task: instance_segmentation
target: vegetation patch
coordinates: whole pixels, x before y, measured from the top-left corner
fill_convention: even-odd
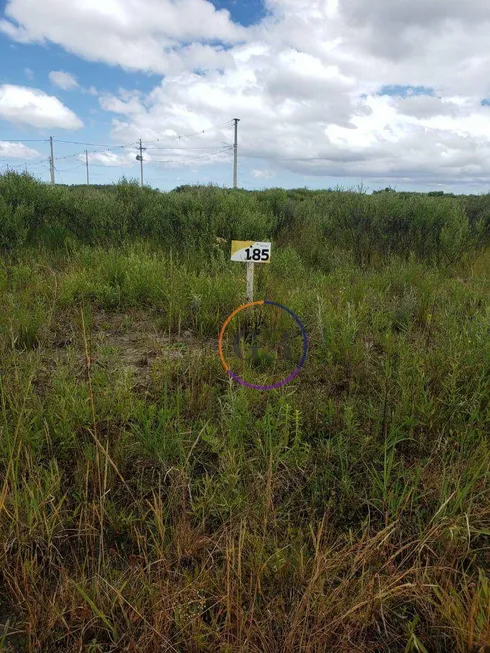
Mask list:
[[[250,193],[209,188],[182,188],[166,195],[125,182],[108,188],[50,188],[22,174],[0,176],[0,649],[7,651],[251,651],[484,652],[490,645],[490,278],[488,197],[440,197],[392,193],[273,191]],[[218,332],[227,316],[245,300],[244,267],[228,261],[230,238],[273,240],[272,263],[257,270],[256,295],[288,306],[302,319],[309,336],[308,360],[300,375],[281,389],[262,393],[234,383],[223,370],[217,351]]]

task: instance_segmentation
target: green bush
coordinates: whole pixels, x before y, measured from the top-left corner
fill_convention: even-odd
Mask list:
[[[357,265],[364,267],[388,262],[393,257],[423,261],[444,267],[466,259],[490,243],[490,203],[487,195],[462,197],[436,194],[381,192],[368,195],[361,189],[355,192],[338,190],[321,191],[272,189],[259,192],[223,189],[212,186],[182,187],[168,193],[139,187],[138,182],[124,179],[114,186],[51,186],[40,182],[25,174],[8,173],[0,177],[0,248],[5,251],[28,245],[57,249],[83,245],[117,246],[143,239],[167,250],[192,256],[204,254],[213,257],[216,237],[231,239],[273,239],[276,244],[293,247],[306,264],[324,270],[330,269],[337,252],[352,258]]]

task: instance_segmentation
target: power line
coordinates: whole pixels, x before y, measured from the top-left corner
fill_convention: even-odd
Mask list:
[[[226,122],[219,125],[213,126],[202,130],[187,134],[178,134],[166,136],[159,139],[144,142],[148,143],[155,143],[160,142],[168,138],[178,138],[176,139],[188,138],[210,132],[232,124],[234,120],[230,120]]]
[[[111,144],[110,145],[104,144],[98,144],[82,142],[70,141],[54,139],[58,143],[79,145],[95,147],[101,147],[110,149],[123,148],[128,148],[134,146],[138,141],[134,141],[128,144],[121,145],[117,145]]]
[[[80,169],[81,167],[85,167],[85,165],[86,164],[82,163],[80,165],[67,169],[63,169],[59,170],[57,167],[56,170],[58,172],[62,172],[64,173],[69,172]]]
[[[167,160],[163,160],[153,159],[147,163],[178,163],[182,164],[189,163],[206,158],[212,157],[222,153],[231,151],[232,147],[227,147],[217,152],[205,155],[191,159]]]
[[[22,168],[22,167],[26,166],[26,165],[30,167],[38,165],[42,165],[44,163],[49,161],[49,157],[48,159],[44,159],[40,161],[36,162],[29,162],[25,161],[21,164],[15,165],[6,164],[9,168],[14,169]]]
[[[91,166],[100,167],[131,167],[136,164],[133,164],[135,163],[129,161],[125,162],[112,162],[108,161],[107,163],[95,163],[91,161],[90,156],[89,158],[89,162]]]
[[[58,161],[76,157],[80,155],[81,154],[77,152],[77,153],[72,154],[59,157],[55,157],[55,160]]]
[[[64,183],[63,179],[59,171],[54,164],[54,161],[52,164],[52,176],[53,182],[52,180],[53,185],[55,183],[54,178],[54,171],[56,171],[56,172],[59,176],[62,184],[64,184]]]
[[[52,137],[45,139],[4,139],[0,138],[0,142],[40,143],[47,143],[52,139],[54,143],[69,144],[111,149],[128,148],[133,147],[138,144],[138,140],[133,141],[125,144],[107,144],[66,140],[53,138]],[[179,139],[184,138],[188,138],[212,131],[232,124],[233,120],[201,130],[185,134],[177,134],[146,142],[148,143],[158,143],[167,138],[175,138]],[[173,149],[171,148],[161,148],[164,149]],[[199,149],[197,148],[188,148],[191,149]]]
[[[36,139],[6,139],[0,138],[0,142],[4,142],[17,143],[17,142],[22,143],[41,143],[41,142],[45,143],[49,141],[49,139],[44,139],[40,140]]]
[[[149,150],[154,151],[171,150],[186,150],[191,151],[198,150],[217,149],[217,146],[211,146],[189,147],[180,147],[171,146],[167,147],[150,147],[146,149]]]
[[[84,153],[93,154],[99,154],[112,153],[114,148],[115,150],[119,146],[115,146],[113,149],[107,148],[101,151],[99,150],[93,150],[89,151],[85,150],[81,152],[78,152],[63,156],[59,157],[55,157],[55,160],[63,160],[76,157],[84,156],[86,154]]]
[[[234,146],[229,146],[216,152],[207,154],[189,159],[170,159],[166,160],[156,159],[147,159],[146,161],[148,165],[155,163],[171,163],[182,164],[191,163],[200,160],[213,157],[232,150]],[[90,167],[113,168],[128,168],[133,166],[134,164],[130,162],[126,163],[110,163],[106,164],[100,163],[94,163],[90,162]],[[14,169],[22,168],[27,164],[28,167],[40,165],[44,167],[44,163],[50,162],[50,157],[37,162],[24,162],[15,166],[5,163],[3,167],[9,166],[9,168]],[[83,156],[83,152],[62,157],[55,157],[53,161],[58,161],[79,156]],[[86,164],[81,162],[79,165],[69,169],[62,170],[62,172],[66,172],[84,167]],[[100,152],[94,152],[98,154]]]
[[[234,119],[192,133],[168,136],[147,143],[163,144],[147,148],[143,147],[142,139],[126,144],[102,144],[56,139],[52,137],[48,139],[27,139],[23,141],[19,139],[4,139],[4,142],[50,143],[50,154],[48,158],[33,162],[25,160],[21,163],[13,166],[8,163],[8,159],[3,158],[6,162],[0,167],[14,170],[25,167],[25,169],[38,166],[50,171],[51,183],[55,184],[55,170],[61,178],[60,172],[68,173],[89,165],[89,154],[99,155],[108,154],[115,154],[114,150],[136,148],[139,152],[137,159],[143,168],[143,151],[147,149],[153,152],[194,152],[206,150],[210,151],[200,156],[194,156],[188,160],[184,154],[181,158],[167,159],[159,159],[145,158],[146,164],[175,164],[183,166],[205,159],[211,159],[219,155],[234,150],[237,146],[224,143],[225,147],[218,149],[220,145],[210,146],[165,146],[162,141],[169,139],[178,139],[189,138],[214,131],[233,124],[238,119]],[[99,148],[91,151],[86,150],[56,157],[54,155],[54,143],[78,145]],[[129,160],[125,163],[109,162],[105,163],[90,163],[92,167],[109,168],[131,168],[135,164]],[[81,163],[71,168],[58,170],[55,166],[55,161],[63,161],[77,158]],[[143,183],[143,173],[141,169],[141,183]],[[114,156],[116,160],[124,157]],[[49,162],[49,169],[44,164]],[[81,162],[83,156],[85,163]]]

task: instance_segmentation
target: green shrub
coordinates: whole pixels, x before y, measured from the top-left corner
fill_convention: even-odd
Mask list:
[[[465,260],[490,243],[490,204],[488,195],[461,197],[447,195],[388,192],[378,192],[368,196],[362,188],[356,191],[321,191],[272,189],[259,192],[223,189],[212,186],[182,187],[168,193],[140,187],[136,181],[124,179],[114,186],[94,187],[49,186],[24,174],[8,173],[0,177],[0,250],[12,250],[30,244],[51,249],[73,249],[77,244],[111,246],[144,240],[166,250],[194,257],[214,258],[215,238],[234,239],[273,239],[277,245],[289,245],[297,251],[305,264],[326,271],[335,266],[336,252],[352,257],[358,266],[367,267],[386,263],[393,257],[423,261],[443,267]]]

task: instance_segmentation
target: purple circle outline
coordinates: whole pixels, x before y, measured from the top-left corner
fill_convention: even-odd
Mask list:
[[[272,305],[277,306],[290,314],[300,327],[303,338],[303,353],[299,364],[296,368],[286,379],[271,385],[263,385],[251,384],[243,380],[230,369],[227,370],[228,375],[241,385],[248,388],[267,391],[281,388],[282,387],[294,379],[299,373],[304,365],[306,358],[308,346],[308,342],[305,328],[295,313],[286,307],[278,303],[268,300],[264,300],[264,305]]]

